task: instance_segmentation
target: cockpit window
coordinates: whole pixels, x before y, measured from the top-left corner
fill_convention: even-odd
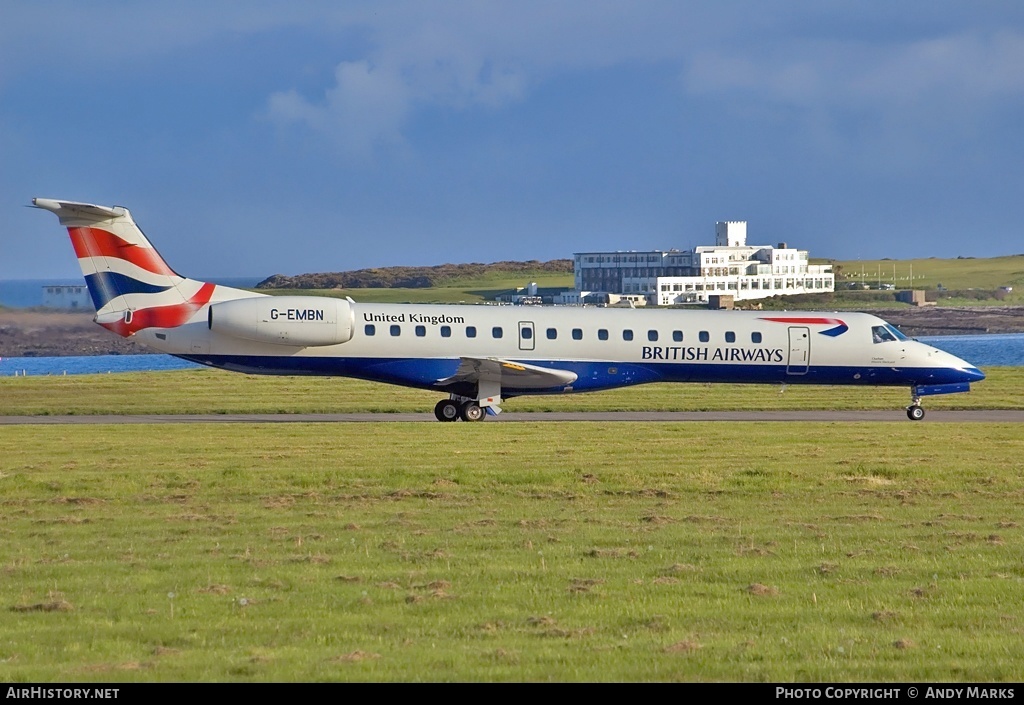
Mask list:
[[[896,329],[889,325],[880,325],[872,327],[872,338],[874,343],[893,342],[908,339]]]
[[[903,334],[896,328],[891,325],[886,325],[887,330],[888,330],[895,336],[897,340],[903,341],[908,340],[908,337]]]

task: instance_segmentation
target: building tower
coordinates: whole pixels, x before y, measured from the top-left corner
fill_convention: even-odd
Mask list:
[[[747,226],[747,221],[721,221],[716,223],[716,246],[721,247],[742,247],[746,246]]]

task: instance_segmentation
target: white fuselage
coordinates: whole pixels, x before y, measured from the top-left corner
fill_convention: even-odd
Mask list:
[[[550,392],[591,390],[652,381],[713,381],[909,385],[953,383],[981,379],[976,368],[954,356],[908,338],[873,342],[872,330],[886,323],[873,315],[857,313],[616,309],[612,308],[464,305],[378,304],[352,302],[349,307],[351,338],[341,344],[306,346],[248,340],[210,330],[205,310],[198,312],[191,323],[172,329],[141,330],[137,336],[157,349],[210,365],[252,372],[354,376],[431,389],[465,358],[496,358],[574,371],[580,378],[570,389],[552,388]],[[232,298],[227,290],[215,299]],[[287,316],[286,307],[274,315]],[[314,303],[319,297],[302,297]]]

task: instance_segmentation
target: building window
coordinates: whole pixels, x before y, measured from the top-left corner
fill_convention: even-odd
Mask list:
[[[699,338],[700,342],[705,343],[709,342],[710,336],[708,331],[699,331]]]
[[[364,328],[364,332],[366,336],[371,336],[375,335],[375,326],[372,324],[367,324]]]
[[[632,341],[634,336],[633,335],[633,331],[629,329],[625,329],[623,332],[623,341]]]
[[[418,337],[425,337],[426,333],[426,328],[422,325],[417,325],[415,328],[415,335]]]
[[[751,339],[752,343],[759,344],[762,342],[762,334],[759,332],[752,332]]]
[[[736,339],[735,332],[727,331],[725,334],[725,341],[728,343],[735,343]]]
[[[447,338],[451,337],[451,327],[446,325],[440,327],[440,334],[442,338]]]
[[[648,340],[655,343],[658,339],[658,330],[648,330]]]
[[[683,342],[683,332],[679,330],[674,330],[672,334],[674,342]]]
[[[390,326],[390,336],[396,337],[400,336],[401,332],[401,327],[398,325],[394,325]]]
[[[554,328],[548,328],[546,331],[546,337],[551,340],[557,339],[557,330]]]
[[[572,331],[572,338],[575,340],[582,340],[583,336],[583,330],[575,327]]]
[[[466,330],[466,334],[467,338],[475,338],[477,335],[477,331],[475,326],[467,326]]]
[[[503,330],[500,326],[496,326],[492,328],[492,338],[499,339],[503,337]]]

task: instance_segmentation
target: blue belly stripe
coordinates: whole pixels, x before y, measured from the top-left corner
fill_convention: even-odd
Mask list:
[[[811,366],[801,375],[788,375],[786,365],[748,365],[693,363],[647,363],[552,361],[522,360],[528,364],[576,373],[579,379],[570,387],[574,392],[593,391],[656,382],[668,382],[906,386],[937,389],[947,387],[949,391],[924,392],[932,394],[966,391],[960,387],[978,378],[963,371],[947,368],[922,368]],[[243,373],[320,376],[344,376],[423,389],[441,389],[435,381],[453,375],[459,364],[459,358],[381,358],[209,355],[182,354],[177,356],[197,363]],[[503,396],[516,396],[524,394],[559,394],[568,391],[560,386],[547,389],[527,389],[503,388]]]

